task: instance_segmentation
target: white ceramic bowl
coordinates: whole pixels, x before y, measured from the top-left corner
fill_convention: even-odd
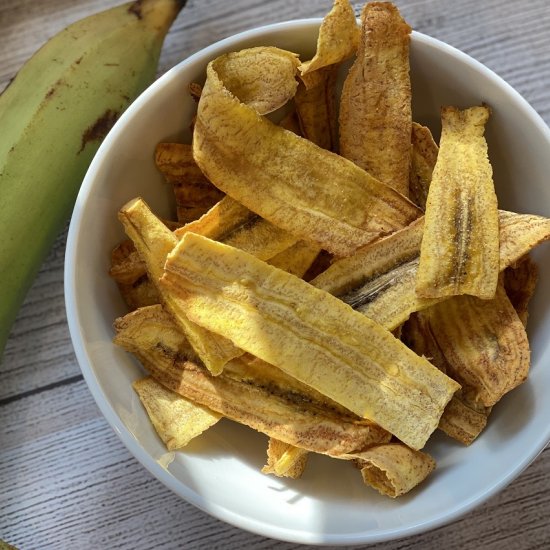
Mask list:
[[[550,369],[545,368],[550,361],[550,250],[542,246],[535,255],[540,265],[541,279],[531,311],[529,332],[532,344],[532,370],[528,381],[496,405],[487,429],[469,449],[436,433],[426,448],[437,459],[438,469],[424,484],[405,497],[393,501],[364,486],[358,473],[349,464],[313,455],[302,479],[290,482],[261,474],[267,437],[225,419],[194,442],[184,452],[167,453],[147,419],[130,383],[143,374],[138,362],[111,343],[113,319],[127,311],[114,284],[107,275],[110,251],[124,236],[115,214],[128,199],[140,195],[160,214],[169,214],[171,191],[154,167],[153,156],[155,145],[162,140],[190,139],[187,127],[195,106],[186,91],[188,83],[203,79],[207,62],[224,52],[257,45],[275,45],[310,56],[314,49],[320,20],[301,20],[255,29],[218,42],[177,65],[146,90],[123,115],[103,143],[86,176],[74,210],[66,251],[65,286],[68,321],[77,357],[86,380],[103,414],[133,455],[157,478],[186,500],[223,521],[272,538],[311,544],[360,544],[398,538],[434,528],[459,517],[510,483],[537,455],[550,439]],[[486,132],[501,208],[550,215],[550,131],[523,98],[491,71],[459,51],[425,35],[413,33],[411,55],[415,120],[429,124],[438,135],[440,105],[467,106],[487,102],[494,111]]]

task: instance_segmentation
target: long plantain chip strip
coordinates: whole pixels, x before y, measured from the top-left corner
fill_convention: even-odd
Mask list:
[[[267,450],[267,463],[262,469],[262,473],[269,474],[273,474],[279,477],[287,477],[297,479],[302,475],[307,463],[308,451],[302,448],[296,447],[270,437]]]
[[[499,269],[499,217],[491,167],[487,154],[487,145],[483,133],[490,111],[486,106],[470,108],[462,111],[453,107],[442,108],[442,132],[439,151],[427,199],[424,234],[422,243],[416,289],[421,296],[435,298],[466,294],[489,300],[495,295]]]
[[[449,374],[465,386],[475,390],[475,400],[485,406],[492,406],[505,394],[523,382],[527,377],[530,361],[529,344],[524,326],[507,296],[502,284],[498,284],[496,297],[491,300],[483,300],[469,296],[461,296],[436,304],[420,314],[428,320],[432,334],[447,360]]]
[[[356,20],[353,8],[348,0],[335,0],[332,9],[324,18],[320,26],[315,55],[312,59],[301,64],[299,68],[302,75],[308,74],[333,64],[339,63],[353,55],[356,51],[359,43],[360,33]]]
[[[427,477],[436,466],[434,459],[426,453],[411,449],[401,443],[390,443],[373,447],[353,457],[360,468],[364,482],[380,492],[381,494],[395,498],[410,491]]]
[[[158,282],[163,272],[164,263],[168,254],[174,247],[178,241],[176,236],[153,214],[141,199],[134,199],[121,208],[119,218],[122,223],[127,234],[132,240],[147,265],[147,271],[150,279],[159,291],[163,303],[169,312],[173,314],[176,310],[180,312],[177,318],[178,324],[189,340],[192,346],[206,366],[214,374],[219,374],[227,361],[241,354],[241,350],[235,347],[227,338],[210,332],[190,321],[185,314],[181,313],[181,306],[179,298],[171,293],[163,286],[159,286]]]
[[[155,155],[155,164],[167,181],[173,185],[178,219],[181,223],[185,223],[197,219],[222,198],[223,194],[205,177],[196,164],[193,158],[191,145],[176,143],[159,143],[156,148]]]
[[[235,345],[284,371],[329,397],[356,414],[377,423],[413,448],[421,448],[436,427],[445,406],[459,386],[424,359],[417,356],[385,329],[358,313],[336,298],[287,273],[273,267],[244,252],[191,233],[185,236],[168,257],[161,283],[177,297],[181,312],[198,324],[233,341]]]
[[[151,377],[147,377],[133,382],[133,387],[140,399],[157,433],[169,451],[180,449],[185,446],[193,439],[218,422],[221,415],[197,404],[165,388]]]
[[[424,211],[426,207],[426,203],[433,172],[436,163],[439,148],[435,142],[429,128],[413,122],[411,138],[412,144],[412,153],[410,174],[409,181],[409,196],[412,201]]]
[[[232,420],[239,422],[267,435],[291,445],[315,452],[337,456],[347,453],[363,450],[373,445],[389,441],[390,434],[374,424],[358,421],[351,417],[345,417],[312,404],[293,401],[292,396],[280,395],[270,388],[233,379],[223,373],[218,376],[211,376],[207,370],[192,362],[187,361],[161,348],[136,351],[136,356],[155,379],[165,387]]]
[[[416,293],[416,285],[418,266],[419,243],[422,233],[424,218],[420,218],[409,226],[360,249],[352,256],[335,261],[326,270],[311,281],[312,285],[338,296],[362,313],[374,320],[389,330],[394,330],[409,318],[411,313],[425,309],[447,298],[424,298]],[[550,239],[550,219],[535,215],[515,213],[499,210],[500,228],[500,271],[512,265],[533,248],[539,244]]]
[[[391,186],[404,195],[408,196],[411,149],[411,88],[409,72],[409,45],[411,28],[402,18],[397,8],[390,3],[372,2],[365,5],[361,14],[362,24],[361,38],[356,59],[344,83],[340,103],[340,153],[381,181]]]
[[[199,106],[193,141],[193,151],[196,162],[208,178],[220,189],[270,222],[292,233],[298,238],[312,242],[339,256],[349,255],[359,247],[382,235],[405,226],[419,215],[419,210],[407,199],[371,176],[349,161],[273,124],[244,102],[229,85],[225,76],[227,61],[224,55],[207,65],[207,78]],[[272,64],[276,68],[284,62],[293,67],[295,62],[288,52],[272,49],[259,55],[255,48],[251,52],[247,71],[258,81],[270,80]]]
[[[538,278],[538,268],[536,263],[531,259],[529,255],[526,255],[517,262],[504,270],[504,286],[507,294],[522,323],[526,326],[528,318],[528,309],[529,303],[534,293]]]

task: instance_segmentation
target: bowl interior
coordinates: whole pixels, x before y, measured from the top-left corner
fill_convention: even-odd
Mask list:
[[[159,215],[172,214],[171,190],[154,167],[153,154],[158,141],[191,140],[188,125],[195,107],[186,90],[189,83],[203,80],[206,63],[223,52],[258,45],[274,45],[301,53],[303,60],[314,52],[320,20],[303,20],[256,29],[220,42],[185,60],[162,77],[126,111],[102,145],[86,177],[73,214],[67,248],[65,278],[68,319],[75,350],[87,382],[101,410],[132,453],[161,481],[193,504],[223,520],[265,536],[302,543],[349,544],[387,540],[429,529],[458,517],[508,483],[538,454],[550,437],[550,401],[546,396],[550,381],[550,371],[542,366],[548,361],[550,281],[550,250],[543,245],[534,255],[540,266],[540,282],[531,310],[529,330],[532,346],[532,372],[527,382],[496,405],[487,430],[467,449],[436,432],[425,449],[435,457],[439,467],[428,481],[408,495],[393,501],[364,486],[360,474],[347,463],[312,455],[302,480],[287,481],[259,473],[265,459],[266,437],[225,419],[189,445],[185,452],[167,453],[150,424],[130,383],[144,373],[133,358],[112,344],[112,321],[127,311],[108,273],[110,250],[125,236],[117,219],[117,210],[129,199],[141,195]],[[501,208],[550,215],[550,187],[545,183],[550,170],[550,140],[548,128],[522,98],[494,74],[464,54],[429,37],[414,32],[411,51],[414,119],[430,126],[435,135],[439,136],[439,110],[442,105],[468,106],[487,102],[494,110],[486,133]]]

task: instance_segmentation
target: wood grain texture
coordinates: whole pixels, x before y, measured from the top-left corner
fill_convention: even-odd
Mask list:
[[[125,549],[276,548],[286,550],[305,548],[300,545],[282,543],[247,533],[214,519],[180,499],[152,477],[127,451],[99,412],[81,375],[71,347],[64,309],[63,286],[63,261],[66,231],[60,237],[44,263],[13,328],[0,370],[0,538],[22,549],[110,548]],[[487,65],[514,86],[549,123],[550,119],[550,11],[547,0],[486,0],[400,0],[396,3],[411,26],[455,46]],[[514,483],[476,510],[448,526],[403,540],[368,547],[377,550],[461,549],[524,550],[550,547],[550,452],[548,448]],[[190,0],[166,39],[159,69],[159,75],[184,58],[212,42],[251,27],[288,19],[323,15],[330,8],[331,0],[232,0]],[[25,60],[49,37],[69,23],[92,12],[118,4],[118,0],[47,0],[0,0],[0,90],[11,79]],[[357,14],[363,2],[354,2]]]

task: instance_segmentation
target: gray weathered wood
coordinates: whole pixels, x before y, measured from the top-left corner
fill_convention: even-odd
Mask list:
[[[289,549],[301,547],[252,535],[211,518],[175,496],[148,473],[131,456],[101,416],[81,376],[71,347],[64,310],[63,279],[64,231],[44,263],[13,328],[0,369],[0,537],[22,549],[110,548],[133,549],[164,548]],[[444,40],[480,60],[507,80],[550,122],[550,7],[547,0],[487,0],[401,0],[396,3],[413,28]],[[406,549],[530,549],[550,547],[550,452],[548,448],[513,484],[473,512],[451,524],[431,532],[399,541],[372,546],[389,550]],[[232,0],[190,0],[166,39],[159,70],[159,75],[185,57],[216,40],[255,26],[288,19],[323,15],[330,6],[330,0]],[[0,90],[12,78],[20,66],[47,38],[71,22],[90,13],[117,4],[119,0],[51,0],[39,3],[33,0],[1,0],[0,5]]]

